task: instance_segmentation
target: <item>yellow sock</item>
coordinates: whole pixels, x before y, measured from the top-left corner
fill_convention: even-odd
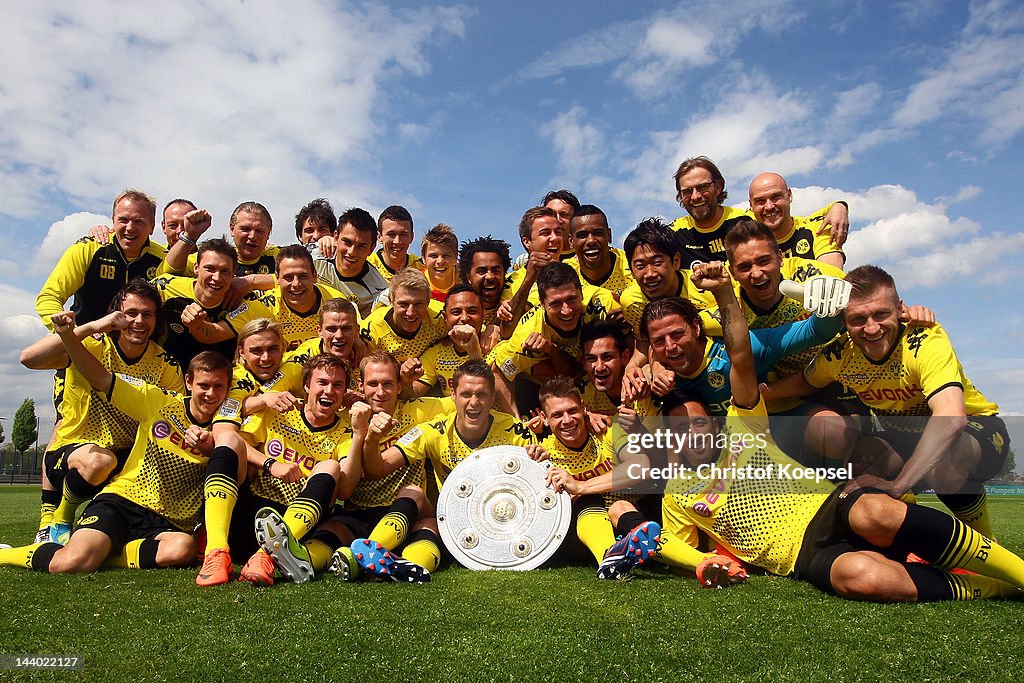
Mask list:
[[[5,566],[27,568],[31,569],[31,560],[34,553],[44,543],[35,543],[27,546],[0,549],[0,566]]]
[[[395,500],[379,523],[375,526],[368,538],[381,544],[390,551],[393,551],[406,541],[411,527],[418,514],[418,507],[413,499],[403,496]]]
[[[434,572],[440,564],[441,558],[440,549],[436,543],[434,535],[431,532],[430,537],[422,537],[409,543],[402,552],[402,557],[407,560],[424,568],[429,572]]]
[[[987,502],[987,495],[983,492],[978,496],[977,500],[968,507],[963,509],[951,510],[953,516],[988,538],[994,538],[994,532],[988,511]]]
[[[380,543],[389,550],[392,551],[399,547],[406,539],[408,532],[408,518],[403,515],[388,512],[374,528],[370,534],[369,539]]]
[[[695,571],[697,566],[708,554],[702,552],[691,546],[669,533],[662,531],[660,549],[654,558],[666,564]]]
[[[934,564],[937,568],[946,569],[958,567],[1009,583],[1015,586],[1024,588],[1024,560],[1013,553],[987,538],[962,522],[956,521],[951,539],[945,550]]]
[[[53,523],[54,513],[57,507],[56,505],[49,503],[42,503],[40,510],[40,518],[37,530],[41,530],[47,528]]]
[[[139,553],[141,547],[144,539],[136,539],[126,544],[120,553],[112,555],[105,561],[105,566],[112,568],[129,568],[136,569],[140,568]]]
[[[289,505],[283,516],[283,521],[296,539],[301,539],[318,524],[321,513],[321,507],[316,501],[299,496]]]
[[[228,536],[231,519],[238,495],[238,485],[234,478],[223,474],[212,473],[207,476],[204,486],[204,499],[205,503],[204,522],[207,535],[207,550],[228,549]]]
[[[319,540],[313,539],[303,544],[309,553],[315,574],[321,572],[331,561],[333,554],[333,550],[331,547]]]
[[[578,537],[590,551],[599,564],[603,560],[605,551],[615,542],[614,531],[605,509],[600,507],[586,507],[578,513],[576,524],[576,532]]]
[[[961,600],[996,598],[1012,598],[1024,595],[1024,590],[1000,580],[981,575],[949,574],[948,579],[954,595],[954,599]]]

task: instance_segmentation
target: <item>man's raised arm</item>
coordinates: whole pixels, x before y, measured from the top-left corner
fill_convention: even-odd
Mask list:
[[[55,333],[61,338],[68,356],[77,369],[93,388],[108,396],[112,387],[113,375],[83,346],[82,342],[75,333],[75,314],[69,311],[52,315],[51,320]],[[120,327],[126,327],[126,323]]]
[[[748,327],[733,290],[732,283],[726,265],[721,262],[695,264],[692,280],[697,287],[707,290],[713,293],[721,315],[723,336],[726,349],[731,364],[730,381],[733,403],[739,408],[751,408],[759,402],[759,392],[753,353]]]

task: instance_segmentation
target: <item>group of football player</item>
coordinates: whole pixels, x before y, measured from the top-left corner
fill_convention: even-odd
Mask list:
[[[21,353],[22,364],[52,372],[58,420],[45,453],[39,530],[31,545],[0,548],[0,564],[56,573],[201,565],[195,582],[202,586],[225,584],[235,575],[233,559],[247,558],[237,579],[265,586],[282,577],[301,583],[328,572],[350,582],[365,576],[404,582],[427,582],[445,558],[434,508],[439,490],[458,464],[489,445],[523,446],[530,458],[549,462],[546,485],[572,499],[574,536],[563,550],[593,557],[599,578],[614,579],[657,563],[693,571],[703,586],[722,587],[746,580],[750,569],[803,580],[852,600],[911,601],[1017,596],[1024,587],[1024,561],[995,542],[984,483],[1003,467],[1010,441],[996,408],[965,377],[948,337],[929,308],[903,305],[891,275],[869,264],[844,272],[848,207],[839,200],[804,218],[791,215],[792,193],[780,174],[762,173],[749,186],[749,208],[725,206],[726,180],[710,158],[684,160],[674,176],[677,200],[688,214],[671,223],[653,217],[640,221],[615,248],[605,212],[564,190],[552,191],[518,223],[524,254],[512,262],[509,243],[488,235],[462,241],[444,223],[427,230],[415,256],[413,218],[405,208],[391,205],[376,218],[356,207],[337,215],[325,199],[312,200],[295,217],[296,244],[271,247],[272,215],[258,201],[241,202],[228,219],[229,237],[207,237],[214,218],[186,198],[167,202],[160,221],[168,247],[152,242],[158,206],[146,193],[126,189],[113,201],[112,226],[97,226],[67,249],[38,295],[37,312],[51,332]],[[795,470],[826,467],[852,475],[837,482],[791,475]],[[915,491],[934,490],[948,512],[915,504]]]

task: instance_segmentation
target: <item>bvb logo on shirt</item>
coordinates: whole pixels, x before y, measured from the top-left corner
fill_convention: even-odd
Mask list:
[[[800,239],[797,243],[795,249],[796,253],[800,254],[804,254],[809,253],[810,249],[810,243],[805,239]]]
[[[147,269],[147,273],[146,278],[151,280],[152,279],[156,276],[156,267],[151,267]]]
[[[723,387],[725,383],[725,378],[721,373],[717,372],[709,373],[707,380],[712,387],[717,389]]]

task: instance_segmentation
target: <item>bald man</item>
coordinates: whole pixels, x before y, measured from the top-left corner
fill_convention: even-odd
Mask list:
[[[818,260],[841,269],[846,261],[841,247],[846,235],[834,235],[832,230],[822,230],[824,217],[831,204],[824,209],[808,216],[793,217],[790,212],[792,193],[784,178],[780,174],[768,172],[758,175],[751,183],[749,189],[749,204],[756,220],[770,228],[774,234],[784,257],[796,256],[801,258]]]

